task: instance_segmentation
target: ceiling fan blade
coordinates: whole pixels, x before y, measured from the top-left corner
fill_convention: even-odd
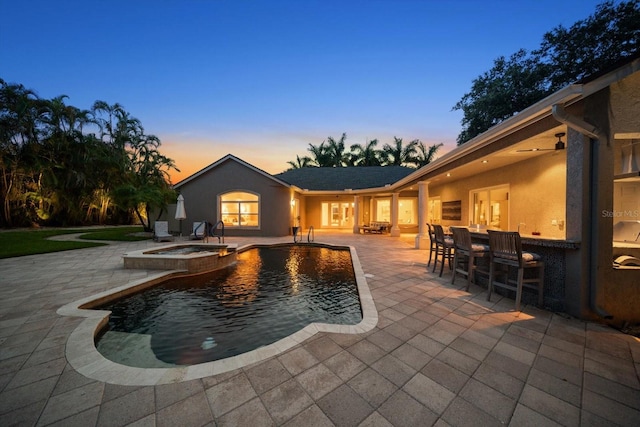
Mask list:
[[[556,143],[554,148],[540,148],[522,149],[515,151],[518,152],[526,152],[547,151],[554,151],[563,150],[565,149],[565,145],[561,138],[566,135],[564,134],[566,133],[558,133],[554,135],[559,139]]]
[[[553,148],[535,148],[533,149],[521,149],[516,151],[519,152],[529,152],[546,151],[554,151],[557,149]]]

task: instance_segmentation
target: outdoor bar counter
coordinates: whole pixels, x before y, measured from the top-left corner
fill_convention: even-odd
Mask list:
[[[540,255],[545,264],[544,283],[544,308],[554,311],[565,312],[565,284],[567,277],[567,258],[581,246],[579,241],[548,237],[521,234],[523,251],[532,252]],[[486,230],[470,227],[469,231],[474,242],[488,244],[488,234]],[[536,293],[525,290],[523,294],[522,301],[527,304],[537,304]],[[514,298],[513,293],[507,290],[497,288],[498,293]],[[480,276],[479,282],[486,285],[488,281],[486,277]],[[482,267],[488,270],[488,261],[482,261],[487,263]],[[514,272],[511,277],[515,279]]]

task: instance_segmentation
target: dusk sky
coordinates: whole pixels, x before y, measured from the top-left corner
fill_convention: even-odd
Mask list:
[[[444,142],[440,156],[454,147],[463,113],[451,109],[471,88],[472,80],[491,68],[496,57],[509,56],[520,48],[532,50],[540,46],[543,34],[561,24],[566,27],[593,14],[600,0],[495,0],[425,1],[241,0],[126,1],[0,0],[0,79],[21,84],[45,98],[68,95],[67,104],[88,110],[96,100],[121,104],[133,116],[141,120],[146,132],[162,140],[161,152],[174,160],[182,172],[171,174],[174,183],[230,153],[272,174],[288,169],[287,161],[307,155],[308,144],[319,145],[329,136],[339,138],[344,131],[347,135],[347,146],[377,138],[380,148],[397,136],[407,142],[418,138],[427,145]]]

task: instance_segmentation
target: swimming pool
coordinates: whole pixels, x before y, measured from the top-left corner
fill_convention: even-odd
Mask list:
[[[123,361],[114,361],[107,358],[96,349],[95,341],[108,323],[110,312],[93,308],[142,291],[165,282],[167,279],[184,276],[184,272],[172,270],[158,271],[149,270],[145,276],[130,282],[75,301],[61,307],[56,311],[59,315],[85,318],[71,333],[66,343],[65,352],[66,359],[75,371],[88,378],[119,385],[136,386],[167,384],[202,378],[231,371],[260,362],[283,353],[305,342],[318,333],[345,334],[360,334],[369,332],[377,326],[378,314],[355,248],[351,246],[337,246],[320,243],[302,245],[349,250],[362,312],[362,320],[356,324],[334,324],[323,322],[314,322],[291,334],[275,342],[238,355],[208,362],[191,365],[177,365],[160,362],[149,350],[148,358],[154,368],[126,365]],[[140,349],[142,353],[150,348],[150,334],[113,333],[123,335],[122,343]],[[251,248],[264,246],[275,247],[284,245],[277,241],[271,245],[247,245],[237,248],[237,252],[243,252]]]
[[[95,307],[95,309],[111,311],[108,324],[97,340],[97,349],[108,359],[131,366],[148,367],[197,364],[234,356],[271,344],[315,322],[356,326],[363,318],[349,249],[306,245],[282,245],[270,247],[255,247],[239,253],[235,265],[203,274],[174,278],[138,293]]]

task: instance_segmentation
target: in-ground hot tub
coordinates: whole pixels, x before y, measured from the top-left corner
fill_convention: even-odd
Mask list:
[[[166,246],[159,248],[130,252],[123,255],[124,267],[130,269],[183,270],[191,273],[195,273],[214,270],[228,266],[236,262],[236,253],[237,245],[200,243],[196,244],[189,243]]]

